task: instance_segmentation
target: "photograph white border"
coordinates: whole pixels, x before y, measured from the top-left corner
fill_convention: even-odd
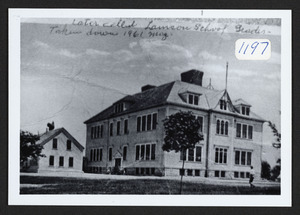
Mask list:
[[[291,10],[203,10],[203,15],[201,10],[148,10],[102,9],[9,9],[9,143],[9,158],[8,205],[15,205],[91,205],[95,206],[106,205],[131,206],[270,206],[274,207],[291,206],[291,194],[292,190],[291,183],[292,163],[291,116],[291,79],[291,62],[292,58],[291,53]],[[281,195],[26,195],[20,195],[20,176],[18,159],[19,153],[20,107],[20,24],[21,18],[281,18],[281,125],[282,143],[281,154]]]

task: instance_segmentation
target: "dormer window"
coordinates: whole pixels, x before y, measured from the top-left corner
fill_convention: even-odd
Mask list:
[[[185,103],[198,106],[199,104],[199,102],[201,94],[195,93],[194,92],[190,92],[186,91],[187,92],[181,93],[179,95],[181,98]]]
[[[220,103],[220,109],[223,110],[227,110],[227,102],[224,100],[220,100],[219,105]]]
[[[124,111],[124,103],[123,102],[121,103],[115,104],[115,110],[114,108],[115,112],[115,113],[119,113],[123,111]]]
[[[199,101],[199,95],[189,94],[188,95],[188,102],[189,104],[198,105]]]
[[[250,107],[246,106],[241,106],[241,113],[242,115],[246,115],[249,116],[250,112]]]

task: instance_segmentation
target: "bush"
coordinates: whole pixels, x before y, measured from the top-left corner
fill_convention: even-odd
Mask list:
[[[270,179],[271,175],[271,169],[270,164],[266,161],[262,161],[261,166],[261,178],[268,179]]]

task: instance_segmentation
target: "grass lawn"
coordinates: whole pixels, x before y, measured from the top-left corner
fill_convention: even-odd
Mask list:
[[[26,183],[26,186],[21,186],[20,190],[20,194],[178,194],[179,190],[180,182],[175,180],[137,179],[120,180],[104,179],[91,179],[77,178],[55,177],[22,176],[21,175],[20,180],[21,185]],[[241,186],[214,185],[191,182],[185,182],[183,179],[183,190],[182,194],[221,194],[234,195],[238,194],[253,195],[265,194],[272,195],[280,195],[280,187],[274,187],[270,186],[264,187],[257,187],[250,189],[249,187]],[[33,186],[27,186],[29,184]]]

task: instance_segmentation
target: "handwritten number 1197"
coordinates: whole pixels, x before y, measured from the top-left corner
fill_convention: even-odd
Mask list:
[[[260,42],[260,43],[256,41],[252,43],[250,47],[252,50],[251,55],[255,52],[256,48],[260,45],[259,44],[265,45],[265,46],[262,52],[261,51],[261,55],[263,55],[265,51],[269,44],[269,42]],[[246,54],[246,52],[249,46],[249,45],[248,43],[243,52],[243,54]],[[245,44],[245,42],[243,42],[241,48],[240,47],[239,52],[240,54]]]

